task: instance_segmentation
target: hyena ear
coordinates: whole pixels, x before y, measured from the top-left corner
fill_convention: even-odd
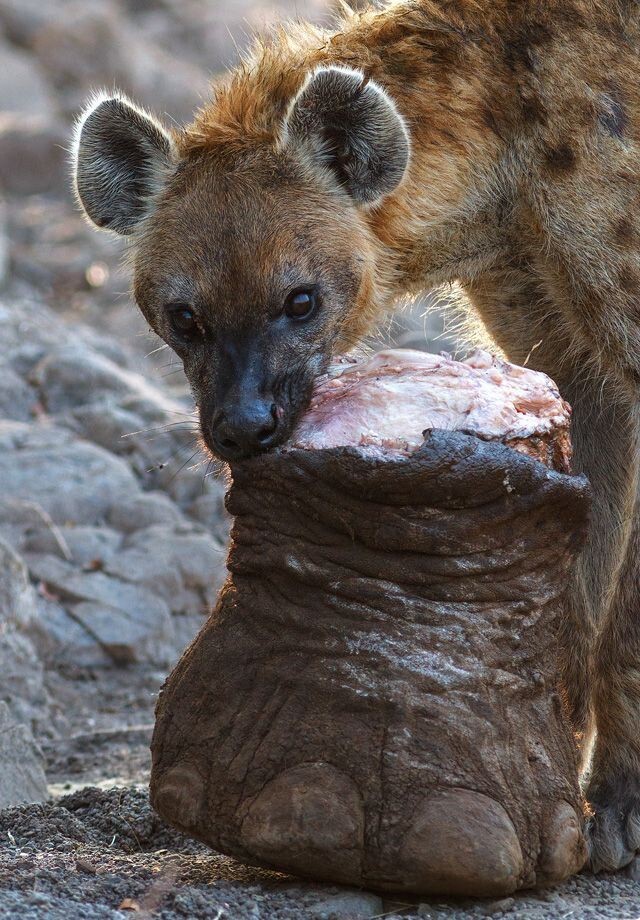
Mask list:
[[[150,210],[153,196],[161,189],[177,159],[174,142],[167,130],[155,119],[121,96],[103,97],[93,100],[78,123],[73,156],[74,181],[78,198],[88,217],[98,227],[124,235],[130,234]]]
[[[285,123],[285,143],[306,145],[317,160],[330,169],[357,203],[372,204],[394,190],[403,178],[409,161],[410,143],[407,128],[393,101],[381,87],[358,70],[332,66],[319,68],[308,79],[291,105]]]

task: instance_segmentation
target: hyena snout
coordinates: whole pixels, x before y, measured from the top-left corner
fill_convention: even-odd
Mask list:
[[[233,403],[219,410],[208,425],[203,424],[203,432],[208,445],[214,454],[225,460],[239,460],[265,451],[275,446],[279,433],[279,418],[276,404],[270,396],[256,397],[244,401]]]

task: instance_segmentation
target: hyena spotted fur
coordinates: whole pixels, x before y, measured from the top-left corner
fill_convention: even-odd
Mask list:
[[[586,792],[594,813],[591,825],[591,859],[594,870],[620,868],[640,849],[640,517],[636,508],[639,478],[640,292],[640,4],[626,0],[405,0],[355,13],[346,11],[335,32],[291,24],[256,46],[239,67],[214,86],[212,98],[185,130],[171,130],[119,95],[94,98],[78,125],[75,163],[77,194],[89,218],[98,226],[131,237],[136,301],[151,325],[182,358],[199,407],[203,438],[213,452],[229,460],[282,444],[307,403],[313,381],[334,353],[349,347],[404,295],[459,281],[478,327],[513,361],[550,373],[572,405],[576,463],[594,485],[594,509],[590,539],[572,590],[561,646],[567,705],[589,765]]]

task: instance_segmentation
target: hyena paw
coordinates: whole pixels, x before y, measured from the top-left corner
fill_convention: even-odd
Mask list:
[[[631,775],[627,774],[610,779],[599,779],[596,787],[594,783],[586,794],[594,813],[588,824],[587,830],[590,855],[590,867],[593,872],[608,871],[615,871],[629,864],[640,849],[640,775]]]

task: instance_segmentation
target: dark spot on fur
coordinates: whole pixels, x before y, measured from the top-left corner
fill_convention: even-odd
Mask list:
[[[576,154],[567,143],[561,144],[556,147],[548,147],[545,156],[546,165],[552,172],[567,172],[572,170],[576,164]]]
[[[538,53],[539,49],[550,42],[552,37],[550,30],[544,24],[532,22],[526,25],[513,34],[504,38],[505,56],[508,67],[512,70],[524,69],[530,72],[534,72],[538,69],[540,57]]]
[[[519,40],[509,44],[506,49],[506,58],[508,66],[512,70],[517,70],[519,65],[532,72],[537,68],[538,59],[535,50],[523,40]]]
[[[637,294],[640,290],[640,276],[636,270],[630,266],[626,266],[621,269],[618,276],[619,284],[622,290],[629,294]]]
[[[480,113],[481,121],[483,125],[496,135],[502,139],[504,139],[503,134],[498,124],[494,111],[488,106],[483,106]]]
[[[527,123],[545,125],[547,120],[547,111],[541,99],[533,93],[530,95],[523,92],[521,95],[521,108],[523,120]]]
[[[633,245],[636,239],[636,229],[633,220],[627,216],[623,216],[615,222],[613,229],[614,240],[620,245],[625,246],[629,246]]]

